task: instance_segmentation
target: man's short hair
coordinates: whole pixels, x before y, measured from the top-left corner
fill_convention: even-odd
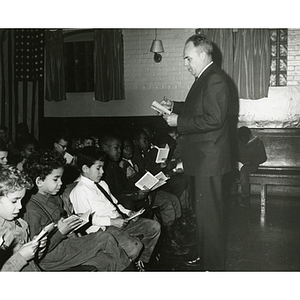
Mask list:
[[[22,171],[21,171],[14,166],[10,165],[5,165],[1,166],[0,164],[0,197],[7,196],[7,194],[16,192],[17,191],[21,190],[24,188],[30,190],[33,186],[32,181],[27,174]]]
[[[185,45],[186,45],[190,42],[192,42],[195,47],[199,47],[202,51],[206,52],[208,55],[212,55],[213,49],[213,44],[208,39],[205,35],[201,34],[194,34],[194,35],[190,37],[186,40]]]

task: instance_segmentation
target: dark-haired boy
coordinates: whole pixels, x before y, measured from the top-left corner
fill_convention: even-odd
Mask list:
[[[168,243],[174,254],[183,255],[187,253],[187,249],[181,247],[187,246],[194,243],[193,239],[187,240],[187,235],[180,232],[176,223],[181,219],[182,215],[181,204],[176,194],[170,192],[164,189],[164,185],[155,191],[155,198],[154,203],[160,207],[160,212],[166,234],[166,237],[169,243]],[[151,166],[152,157],[149,153],[150,147],[150,140],[148,134],[144,130],[140,129],[135,131],[133,139],[134,147],[132,160],[138,167],[142,175],[147,171],[156,174],[157,169],[155,170]],[[166,166],[166,164],[162,163],[161,166]]]
[[[122,271],[130,265],[130,261],[125,253],[110,233],[99,231],[89,235],[78,236],[73,232],[83,222],[77,218],[67,218],[66,213],[63,208],[63,202],[58,193],[62,186],[62,176],[64,171],[65,159],[54,150],[39,150],[29,156],[24,165],[24,170],[31,178],[35,185],[37,192],[32,194],[26,206],[26,211],[23,217],[29,225],[31,232],[31,236],[37,234],[47,225],[53,222],[57,225],[57,229],[51,232],[49,236],[49,242],[44,255],[39,264],[42,269],[48,271],[59,271],[68,269],[83,265],[95,266],[98,271]]]
[[[148,208],[149,204],[148,198],[149,192],[148,190],[141,190],[137,188],[134,184],[143,174],[137,172],[129,181],[125,171],[119,164],[122,158],[123,146],[122,140],[116,136],[109,135],[104,137],[101,141],[101,147],[107,155],[107,159],[104,166],[104,174],[103,179],[108,185],[112,193],[124,207],[130,210],[138,210],[142,208]]]
[[[132,216],[135,212],[124,208],[111,193],[107,183],[102,180],[103,172],[103,167],[106,154],[95,147],[87,147],[80,150],[77,155],[77,166],[81,171],[81,175],[77,185],[70,193],[70,199],[76,213],[83,213],[90,209],[94,212],[94,216],[92,220],[92,225],[86,232],[95,232],[101,228],[111,233],[130,258],[132,251],[140,250],[140,240],[143,246],[138,262],[138,267],[142,268],[144,263],[149,263],[150,258],[156,244],[160,235],[160,225],[157,221],[143,218],[136,217],[130,221],[126,221],[128,217]]]

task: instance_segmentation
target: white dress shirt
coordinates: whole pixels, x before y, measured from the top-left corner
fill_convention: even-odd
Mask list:
[[[80,176],[78,183],[75,187],[70,194],[70,200],[73,206],[75,213],[84,213],[91,209],[95,214],[92,221],[93,225],[86,230],[88,234],[89,233],[98,231],[100,227],[107,226],[111,226],[111,219],[120,217],[120,215],[113,204],[108,200],[98,188],[94,182],[84,176]],[[107,192],[111,197],[114,203],[118,203],[117,199],[112,195],[106,182],[100,181],[99,183]],[[120,204],[118,204],[118,207],[122,213],[128,215],[130,211],[125,208]]]
[[[207,65],[205,66],[196,78],[197,79],[201,76],[206,69],[214,62],[212,61]]]

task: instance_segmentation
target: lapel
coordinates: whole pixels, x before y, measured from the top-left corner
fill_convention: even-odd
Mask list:
[[[205,78],[210,72],[213,67],[214,69],[215,64],[213,62],[201,75],[193,84],[190,89],[187,95],[186,100],[191,97],[191,96],[195,90],[196,90],[198,86],[200,86],[203,81]]]

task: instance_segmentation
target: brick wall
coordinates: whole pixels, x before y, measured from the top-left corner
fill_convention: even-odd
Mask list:
[[[155,29],[123,29],[124,41],[124,58],[125,80],[125,91],[148,91],[169,90],[182,91],[186,92],[192,81],[192,77],[184,66],[183,55],[183,48],[185,40],[190,36],[195,33],[195,29],[157,29],[157,39],[162,40],[165,53],[161,53],[163,60],[159,63],[155,63],[153,59],[154,54],[150,52],[152,42],[155,37]]]
[[[288,80],[287,85],[290,86],[300,86],[300,29],[289,29],[288,32],[288,67],[287,78]]]
[[[165,51],[162,55],[161,63],[155,63],[150,48],[155,35],[155,29],[123,29],[124,41],[124,66],[125,88],[125,101],[112,101],[105,103],[93,100],[93,93],[80,93],[67,96],[67,101],[55,102],[44,101],[44,112],[46,117],[107,116],[143,116],[155,115],[150,107],[153,100],[160,100],[165,96],[173,100],[184,100],[190,87],[193,82],[193,78],[184,65],[182,53],[185,40],[195,32],[194,28],[157,29],[157,39],[162,40]],[[243,125],[260,128],[300,127],[300,29],[288,29],[288,86],[282,87],[271,87],[267,98],[254,101],[241,99],[239,120]]]
[[[165,52],[162,54],[163,60],[158,64],[153,61],[153,55],[150,51],[151,44],[155,34],[155,29],[125,29],[124,32],[125,49],[124,60],[126,89],[138,91],[139,90],[185,90],[191,85],[191,77],[183,65],[182,53],[184,41],[195,32],[195,29],[157,29],[157,39],[162,40]],[[300,29],[288,29],[288,86],[293,86],[300,85]]]

